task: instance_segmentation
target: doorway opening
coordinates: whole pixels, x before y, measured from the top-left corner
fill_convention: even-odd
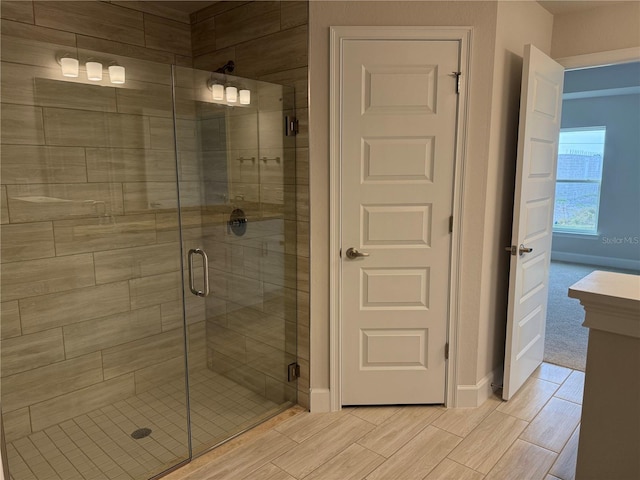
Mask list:
[[[550,363],[584,371],[585,367],[588,336],[588,330],[582,326],[585,311],[577,301],[567,297],[567,290],[574,283],[595,270],[601,270],[636,274],[640,273],[640,217],[637,206],[640,202],[640,194],[637,189],[640,169],[636,160],[640,154],[640,142],[638,138],[640,103],[640,62],[619,64],[566,71],[563,95],[562,131],[604,131],[602,149],[595,144],[599,141],[592,136],[569,140],[564,146],[561,133],[559,154],[549,286],[544,361]]]

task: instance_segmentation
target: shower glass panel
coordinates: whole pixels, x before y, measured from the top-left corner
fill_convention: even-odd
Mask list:
[[[150,479],[233,437],[296,402],[295,368],[296,354],[296,302],[295,139],[285,134],[285,118],[293,115],[293,88],[2,35],[1,86],[1,317],[1,409],[10,476],[13,480]],[[208,82],[242,89],[242,104],[214,103]],[[58,59],[66,53],[80,60],[79,76],[63,77]],[[84,66],[89,59],[103,63],[102,81],[89,81]],[[126,83],[111,84],[107,67],[112,62],[126,68]]]
[[[189,458],[185,366],[185,338],[182,314],[181,251],[175,153],[171,66],[141,60],[4,36],[2,40],[2,144],[1,155],[2,237],[1,396],[3,420],[11,478],[52,480],[124,478],[147,479]],[[56,58],[67,53],[80,60],[79,77],[64,78]],[[104,64],[103,80],[89,82],[84,66],[89,58]],[[106,68],[113,61],[126,68],[126,84],[111,84]]]
[[[296,255],[295,188],[295,137],[285,135],[285,118],[294,116],[294,88],[174,66],[176,135],[185,274],[185,313],[188,331],[189,392],[193,454],[198,454],[226,440],[295,403],[297,399],[295,378],[289,378],[289,366],[296,362]],[[226,93],[221,100],[214,100],[212,91],[234,86],[239,92],[237,102],[231,103]],[[205,297],[196,294],[205,290],[205,267],[208,274],[209,293]],[[205,253],[206,260],[196,249]]]
[[[3,35],[1,81],[1,316],[1,410],[10,475],[12,480],[151,479],[224,441],[295,403],[296,317],[295,137],[285,135],[285,118],[294,115],[293,89],[283,86]],[[210,83],[242,89],[234,107],[213,99]],[[66,54],[80,60],[79,76],[63,77],[58,59]],[[84,65],[89,59],[103,64],[103,80],[89,82]],[[126,68],[126,83],[112,85],[106,66],[115,63]]]

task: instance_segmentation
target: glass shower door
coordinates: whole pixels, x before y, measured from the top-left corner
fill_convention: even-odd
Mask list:
[[[295,137],[285,135],[285,117],[293,114],[293,88],[174,66],[177,146],[185,273],[185,304],[188,333],[188,353],[192,448],[195,455],[225,441],[296,402],[296,381],[290,370],[295,371],[296,351],[296,303]],[[233,103],[229,93],[238,93]]]
[[[2,132],[1,167],[2,227],[1,404],[10,473],[13,480],[147,479],[189,458],[185,378],[185,345],[181,281],[180,236],[174,138],[171,67],[141,60],[4,36],[2,40]],[[56,58],[65,54],[81,60],[78,77],[63,77]],[[126,68],[126,84],[111,84],[106,68],[112,61]],[[89,81],[84,67],[89,58],[105,65],[102,81]]]

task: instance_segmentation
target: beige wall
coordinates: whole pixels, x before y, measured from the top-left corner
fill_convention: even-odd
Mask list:
[[[464,183],[464,211],[461,254],[460,323],[458,351],[458,385],[474,387],[495,372],[500,375],[503,358],[508,274],[508,257],[501,248],[510,242],[511,215],[522,54],[524,44],[533,43],[548,54],[551,42],[552,15],[533,2],[311,2],[310,14],[311,140],[311,253],[311,313],[312,389],[327,389],[329,380],[329,319],[328,304],[329,290],[328,267],[330,259],[328,231],[329,226],[328,183],[329,155],[328,107],[329,103],[329,25],[392,25],[473,26],[472,64],[470,72],[465,72],[470,82],[469,125]]]
[[[311,354],[312,358],[311,389],[327,389],[329,384],[329,288],[328,267],[330,260],[328,229],[329,225],[328,184],[329,29],[331,25],[463,25],[473,27],[468,149],[465,175],[462,250],[460,261],[462,269],[460,324],[458,352],[458,385],[476,386],[498,374],[503,360],[509,261],[502,248],[510,242],[522,55],[524,44],[532,43],[545,53],[560,57],[640,46],[640,4],[633,2],[561,15],[555,18],[536,2],[353,2],[312,2],[310,10],[310,65],[311,123],[313,130],[310,141],[311,163]]]
[[[640,47],[640,2],[632,1],[596,8],[574,13],[570,13],[554,16],[553,37],[551,52],[552,58],[559,58],[636,47]]]
[[[481,279],[482,295],[478,318],[478,332],[477,381],[503,363],[508,290],[510,257],[502,248],[511,243],[511,232],[516,154],[517,146],[522,59],[525,45],[531,43],[548,55],[550,51],[553,16],[536,2],[522,1],[498,2],[494,65],[493,88],[491,111],[491,125],[485,207],[483,255],[484,262]]]
[[[460,344],[458,352],[460,364],[459,379],[460,384],[476,384],[476,378],[485,376],[477,372],[478,346],[478,314],[481,298],[480,284],[483,266],[482,252],[489,142],[489,119],[491,108],[492,83],[497,4],[492,2],[310,2],[310,122],[313,130],[310,139],[311,219],[311,359],[311,389],[327,389],[329,382],[329,201],[329,130],[329,25],[410,25],[473,26],[473,39],[471,72],[467,72],[471,86],[469,110],[469,128],[465,178],[463,250],[460,260],[462,267]]]

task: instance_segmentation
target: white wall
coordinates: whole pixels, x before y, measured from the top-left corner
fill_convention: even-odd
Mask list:
[[[551,53],[553,58],[560,58],[636,47],[640,46],[640,1],[629,1],[582,11],[555,16],[554,21]],[[576,2],[588,5],[589,2]]]

